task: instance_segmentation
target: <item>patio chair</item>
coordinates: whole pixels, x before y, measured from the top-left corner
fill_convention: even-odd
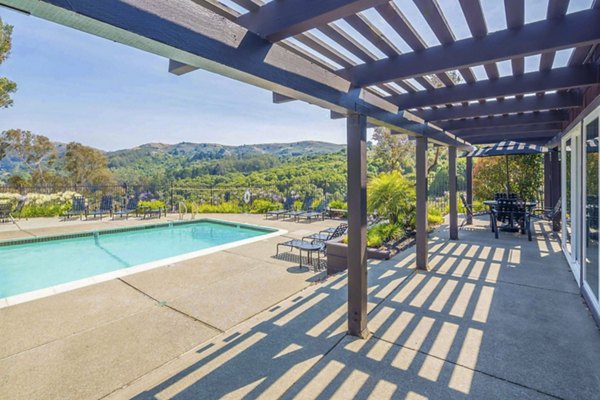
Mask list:
[[[318,233],[308,235],[303,237],[302,240],[309,240],[313,242],[324,242],[340,237],[346,233],[348,226],[346,223],[343,223],[334,228],[329,228]]]
[[[531,223],[531,215],[523,202],[510,199],[499,199],[498,201],[497,207],[492,209],[493,218],[492,219],[492,229],[497,240],[499,237],[499,228],[497,222],[500,221],[499,215],[502,214],[506,216],[510,221],[511,225],[516,222],[519,226],[521,233],[528,235],[528,240],[532,242]]]
[[[298,219],[305,219],[309,222],[312,222],[314,218],[315,219],[319,219],[324,220],[328,207],[328,202],[324,200],[323,200],[314,211],[310,211],[302,213],[303,214],[298,215]]]
[[[142,210],[142,219],[156,217],[159,219],[161,218],[164,212],[162,208],[156,208],[144,207]]]
[[[12,203],[8,202],[2,202],[4,203],[0,203],[0,222],[5,222],[10,220],[11,219],[10,215],[12,211],[13,208]]]
[[[553,231],[558,232],[561,230],[561,214],[562,202],[560,197],[553,208],[546,208],[534,209],[531,216],[551,222]]]
[[[105,195],[101,197],[100,207],[96,209],[89,212],[87,216],[92,216],[95,218],[99,217],[101,221],[103,217],[108,214],[108,215],[112,216],[113,208],[113,196]]]
[[[15,217],[20,219],[21,213],[24,206],[26,202],[26,198],[21,198],[18,202],[16,206],[13,211],[9,214],[9,217],[13,223],[16,223],[15,218]]]
[[[474,215],[472,205],[468,203],[464,193],[461,193],[460,196],[461,201],[465,210],[465,218],[463,222],[461,223],[461,227],[465,225],[466,225],[469,220],[469,218],[472,222]]]
[[[81,220],[85,215],[87,219],[87,210],[86,201],[83,196],[74,196],[72,200],[72,206],[70,210],[66,211],[63,215],[63,219],[66,220],[71,219],[69,218],[78,216]]]
[[[293,205],[293,200],[291,197],[287,197],[285,201],[282,209],[276,210],[267,211],[265,214],[265,218],[267,219],[270,217],[274,217],[278,220],[280,215],[281,216],[292,210]]]
[[[310,211],[311,211],[311,206],[314,198],[309,196],[306,196],[303,203],[302,208],[301,210],[291,210],[285,213],[284,216],[288,218],[292,218],[295,222],[299,220],[299,216]]]
[[[135,213],[136,213],[137,216],[138,205],[139,201],[137,197],[133,197],[128,200],[126,205],[125,208],[121,208],[121,210],[115,211],[113,214],[113,218],[118,217],[128,219],[129,215]]]

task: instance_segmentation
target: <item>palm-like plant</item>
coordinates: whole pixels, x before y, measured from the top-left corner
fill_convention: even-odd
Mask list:
[[[371,214],[377,209],[378,214],[385,218],[389,219],[391,224],[400,224],[407,227],[413,219],[416,207],[416,193],[414,183],[406,178],[397,171],[387,173],[383,173],[374,178],[370,183],[368,187],[368,209]]]

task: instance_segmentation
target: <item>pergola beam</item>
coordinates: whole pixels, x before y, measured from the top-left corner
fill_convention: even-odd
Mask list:
[[[522,134],[508,137],[503,135],[484,136],[476,137],[472,138],[471,144],[475,145],[488,144],[500,142],[504,140],[512,140],[518,142],[524,142],[530,144],[544,144],[548,142],[553,136],[553,134],[547,132],[543,135],[528,135]]]
[[[512,113],[582,107],[582,101],[581,96],[573,92],[567,92],[565,93],[559,93],[547,94],[543,96],[529,96],[521,98],[509,99],[487,102],[483,104],[479,103],[470,104],[465,106],[456,106],[418,111],[412,113],[426,121],[439,121],[475,117],[486,117],[492,115],[498,115]]]
[[[348,79],[358,86],[366,86],[395,80],[404,79],[489,63],[551,51],[597,43],[600,41],[600,10],[591,9],[571,14],[559,19],[544,20],[528,24],[518,29],[508,29],[492,33],[480,38],[468,38],[444,45],[435,46],[422,51],[403,54],[395,57],[347,68],[341,71],[341,75]]]
[[[399,129],[410,123],[394,105],[364,89],[352,88],[349,82],[277,44],[271,44],[236,24],[195,3],[185,0],[154,1],[140,0],[105,0],[100,2],[92,0],[80,0],[71,3],[60,0],[0,0],[0,5],[7,5],[30,13],[35,16],[77,29],[174,60],[171,67],[176,63],[180,69],[184,64],[190,67],[200,68],[239,80],[267,90],[343,113],[350,111],[363,113],[373,123]],[[439,135],[433,131],[437,140],[445,140],[460,147],[465,145],[446,135]],[[427,131],[418,133],[427,135]]]
[[[264,5],[257,10],[240,16],[237,21],[241,25],[258,34],[263,38],[272,42],[276,42],[326,24],[342,18],[350,16],[364,10],[389,1],[388,0],[287,0],[285,1],[273,1]]]
[[[432,91],[422,91],[410,94],[395,95],[386,98],[395,104],[401,109],[408,109],[429,106],[446,104],[497,97],[523,94],[588,86],[596,84],[600,82],[598,74],[598,65],[585,65],[574,67],[564,67],[547,71],[531,72],[515,77],[509,76],[489,81],[481,81],[471,84],[466,84],[437,89]]]
[[[490,117],[471,119],[466,119],[446,122],[437,124],[440,128],[449,131],[479,129],[484,128],[533,124],[552,122],[560,122],[565,121],[569,118],[565,112],[559,111],[547,111],[532,113]]]
[[[504,127],[498,127],[482,128],[475,130],[468,129],[466,130],[453,130],[452,133],[468,141],[471,137],[489,134],[504,134],[509,135],[515,133],[524,133],[540,131],[552,131],[559,132],[562,128],[562,123],[539,123],[541,124],[523,125]]]

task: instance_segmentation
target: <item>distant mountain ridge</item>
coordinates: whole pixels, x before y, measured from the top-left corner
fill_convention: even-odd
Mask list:
[[[340,152],[346,145],[317,141],[299,141],[301,142],[283,143],[253,144],[236,146],[211,143],[199,143],[183,142],[175,144],[151,143],[145,144],[129,149],[106,152],[111,167],[121,166],[123,160],[131,162],[150,157],[152,158],[170,156],[183,157],[191,161],[218,159],[228,157],[241,158],[264,155],[270,155],[280,157],[306,156]]]
[[[127,149],[112,151],[104,151],[109,161],[109,168],[120,168],[139,161],[157,161],[171,158],[184,159],[190,162],[208,160],[216,160],[224,158],[246,158],[267,155],[285,158],[289,157],[318,155],[338,152],[345,149],[345,145],[319,141],[299,141],[301,142],[283,143],[253,144],[236,146],[211,143],[201,143],[183,142],[175,144],[149,143]],[[9,173],[19,167],[19,161],[9,155],[0,161],[0,171]],[[60,158],[64,155],[66,144],[55,142],[57,153]]]

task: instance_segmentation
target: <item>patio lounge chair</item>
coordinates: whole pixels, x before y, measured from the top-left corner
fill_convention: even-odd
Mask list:
[[[311,211],[311,206],[313,199],[312,197],[307,196],[304,200],[302,208],[302,210],[292,210],[285,213],[284,216],[288,218],[292,218],[294,221],[298,221],[300,216],[301,215]]]
[[[154,217],[161,218],[164,212],[162,208],[154,208],[146,207],[142,209],[142,219],[150,218]]]
[[[299,215],[298,214],[298,219],[305,219],[309,222],[313,222],[313,219],[319,219],[323,220],[325,219],[326,211],[328,208],[328,204],[329,203],[324,200],[323,200],[316,209],[317,210],[305,212]]]
[[[274,217],[278,220],[280,215],[281,216],[282,216],[292,210],[293,204],[293,200],[291,197],[287,197],[285,201],[282,209],[276,210],[267,211],[265,214],[265,218],[267,219],[270,217]]]
[[[113,218],[118,217],[128,219],[129,215],[133,213],[137,213],[138,206],[139,200],[135,197],[131,197],[128,201],[125,207],[120,210],[114,212],[113,214]]]
[[[4,202],[6,203],[0,203],[0,222],[5,222],[11,219],[11,217],[10,216],[13,208],[12,203],[8,202]]]
[[[64,220],[68,220],[72,217],[77,216],[81,219],[85,216],[87,217],[87,210],[86,201],[83,196],[74,196],[72,200],[72,206],[70,210],[66,211],[63,215]]]
[[[302,240],[308,240],[314,242],[324,242],[340,237],[346,233],[348,226],[346,223],[343,223],[334,228],[329,228],[318,233],[313,234],[309,235],[303,237]]]
[[[100,207],[94,210],[89,212],[87,216],[92,216],[95,218],[99,217],[101,220],[107,214],[112,216],[113,208],[113,197],[111,196],[105,195],[101,197]]]

